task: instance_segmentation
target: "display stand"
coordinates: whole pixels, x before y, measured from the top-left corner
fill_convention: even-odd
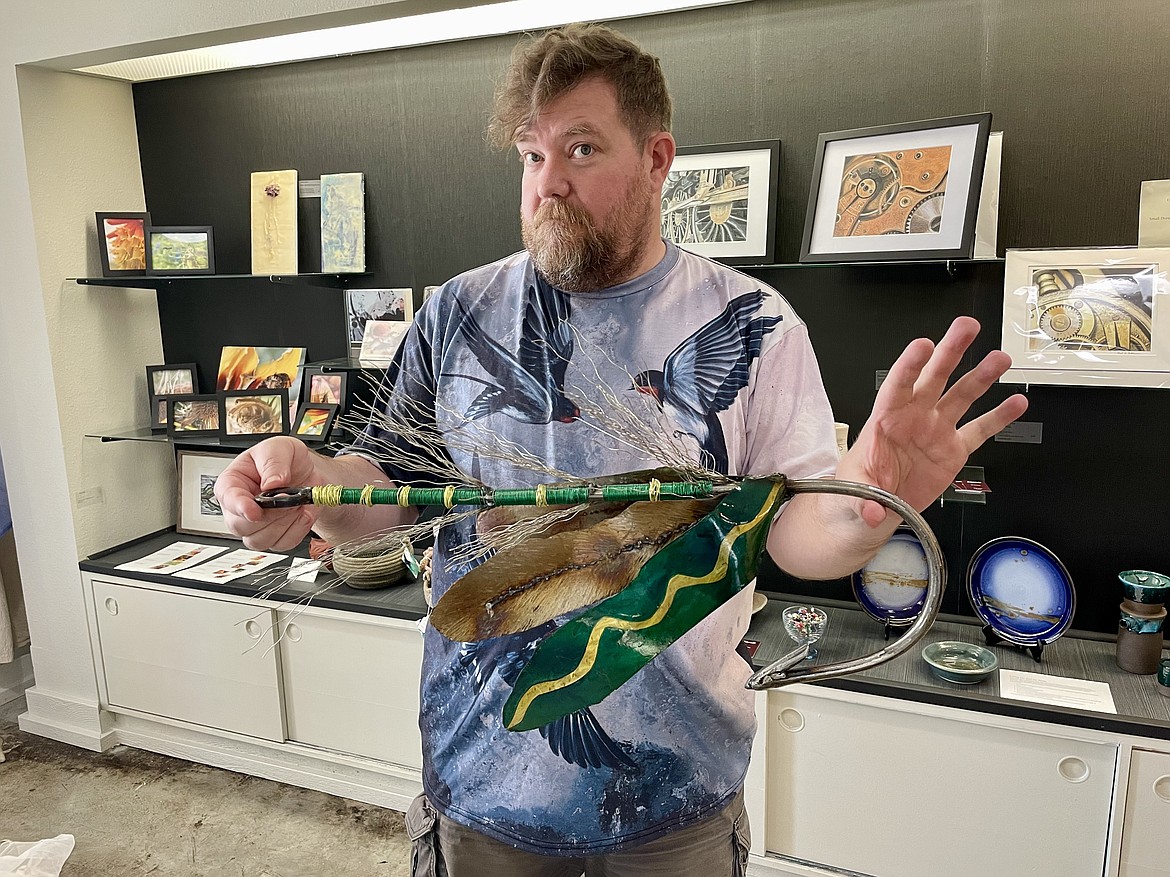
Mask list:
[[[992,629],[990,625],[984,625],[981,629],[984,636],[986,645],[991,646],[1003,644],[1019,650],[1024,651],[1031,655],[1035,662],[1041,663],[1041,657],[1044,647],[1044,643],[1038,643],[1026,645],[1011,642],[1003,638]]]

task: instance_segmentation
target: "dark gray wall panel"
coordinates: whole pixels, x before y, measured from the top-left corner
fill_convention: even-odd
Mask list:
[[[1029,0],[758,0],[752,3],[625,21],[618,27],[661,57],[675,100],[675,138],[684,145],[776,138],[782,141],[777,262],[796,259],[819,132],[989,110],[1005,135],[999,247],[1133,245],[1140,180],[1170,177],[1170,81],[1157,62],[1170,42],[1170,6],[1159,0]],[[249,269],[248,173],[257,169],[296,168],[306,180],[327,172],[365,172],[370,276],[357,285],[423,287],[518,249],[519,166],[513,153],[496,154],[482,140],[494,86],[516,41],[503,37],[144,84],[134,87],[147,204],[158,224],[212,224],[221,273]],[[989,443],[971,462],[985,466],[993,492],[986,506],[936,506],[927,513],[947,552],[952,578],[945,609],[966,612],[961,581],[972,552],[990,538],[1015,533],[1045,542],[1067,563],[1079,589],[1078,627],[1115,632],[1121,568],[1146,567],[1170,571],[1170,548],[1159,529],[1170,514],[1159,486],[1170,481],[1170,461],[1159,437],[1170,420],[1170,399],[1164,391],[1034,387],[1027,419],[1044,422],[1044,445]],[[974,313],[986,326],[977,355],[998,344],[1003,265],[967,266],[951,278],[941,265],[877,267],[777,267],[753,272],[785,293],[808,323],[838,417],[859,428],[874,399],[874,378],[914,336],[938,336],[957,313]],[[205,378],[214,373],[221,344],[305,344],[311,360],[337,356],[344,348],[340,293],[241,283],[211,291],[207,286],[159,294],[164,350],[171,361],[198,361]],[[769,568],[761,577],[766,588],[801,588]],[[1018,388],[995,387],[991,403]],[[834,583],[828,591],[847,596],[847,584]]]

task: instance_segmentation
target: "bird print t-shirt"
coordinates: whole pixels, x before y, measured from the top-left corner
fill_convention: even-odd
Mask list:
[[[593,294],[566,294],[542,281],[524,252],[460,275],[442,286],[421,309],[382,385],[387,409],[443,436],[449,465],[492,488],[531,486],[563,476],[594,477],[659,467],[676,453],[721,473],[809,478],[832,473],[836,460],[833,418],[804,325],[781,296],[755,279],[667,244],[666,257],[644,276]],[[540,641],[557,623],[473,643],[452,642],[428,624],[425,634],[420,713],[426,793],[436,807],[450,818],[524,850],[553,855],[595,855],[641,843],[710,815],[728,802],[744,781],[755,727],[754,694],[743,687],[751,669],[736,650],[748,627],[753,588],[745,587],[602,701],[533,731],[507,731],[500,716],[514,683]],[[477,538],[473,515],[438,531],[432,585],[435,602],[478,561],[457,557],[456,549]],[[422,471],[388,461],[388,449],[410,443],[375,420],[349,452],[371,456],[399,483],[445,483],[452,471]]]

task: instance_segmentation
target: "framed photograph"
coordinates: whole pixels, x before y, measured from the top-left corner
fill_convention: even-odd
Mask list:
[[[1115,248],[1052,250],[1007,250],[1001,348],[1012,356],[1013,365],[1000,380],[1005,383],[1135,387],[1170,387],[1170,248]]]
[[[303,380],[304,392],[304,401],[309,404],[331,404],[344,407],[346,395],[347,379],[348,374],[344,371],[325,371],[319,367],[306,367]]]
[[[178,395],[191,395],[199,393],[196,366],[193,362],[184,364],[146,365],[146,389],[152,429],[161,431],[167,428],[167,408],[166,397]]]
[[[172,397],[166,396],[152,396],[150,399],[149,408],[152,432],[163,432],[167,430],[168,424],[168,418],[169,402]]]
[[[214,487],[217,478],[235,458],[234,454],[212,453],[179,449],[177,453],[177,495],[176,532],[186,534],[238,538],[227,529],[222,511],[214,494]]]
[[[148,232],[147,270],[150,275],[186,274],[214,274],[214,257],[212,231],[211,226],[182,226],[178,227],[151,227]]]
[[[283,387],[276,389],[248,390],[230,390],[219,393],[220,411],[220,424],[219,435],[221,440],[259,439],[273,436],[290,434],[290,424],[289,389]]]
[[[95,215],[98,235],[98,247],[103,277],[145,276],[147,267],[147,243],[150,226],[150,215],[145,212],[112,213],[98,211]]]
[[[991,119],[991,113],[975,114],[821,134],[818,143],[800,256],[800,262],[878,261],[971,258],[974,247],[976,222]]]
[[[411,324],[393,321],[379,321],[371,320],[366,323],[359,353],[359,363],[364,366],[385,367],[391,363],[409,329]]]
[[[780,144],[779,139],[703,146],[678,147],[662,191],[662,236],[684,249],[731,265],[768,264],[774,260]]]
[[[363,289],[346,289],[345,291],[346,317],[348,337],[351,353],[356,353],[360,348],[364,335],[366,322],[377,321],[410,323],[414,318],[413,288]]]
[[[215,437],[219,434],[220,424],[219,398],[214,394],[193,394],[166,397],[167,403],[167,433],[173,438]]]
[[[293,435],[308,442],[323,442],[327,440],[340,407],[334,404],[322,404],[309,402],[300,408],[297,415]]]

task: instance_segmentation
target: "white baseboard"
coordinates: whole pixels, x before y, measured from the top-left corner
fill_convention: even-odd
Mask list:
[[[278,743],[153,720],[140,715],[117,715],[112,733],[113,742],[244,774],[289,784],[404,812],[414,797],[422,791],[421,771],[293,743]]]
[[[23,731],[94,751],[103,751],[115,744],[109,726],[109,716],[99,706],[96,701],[78,701],[45,691],[34,685],[24,690],[28,711],[18,716],[18,726]]]

